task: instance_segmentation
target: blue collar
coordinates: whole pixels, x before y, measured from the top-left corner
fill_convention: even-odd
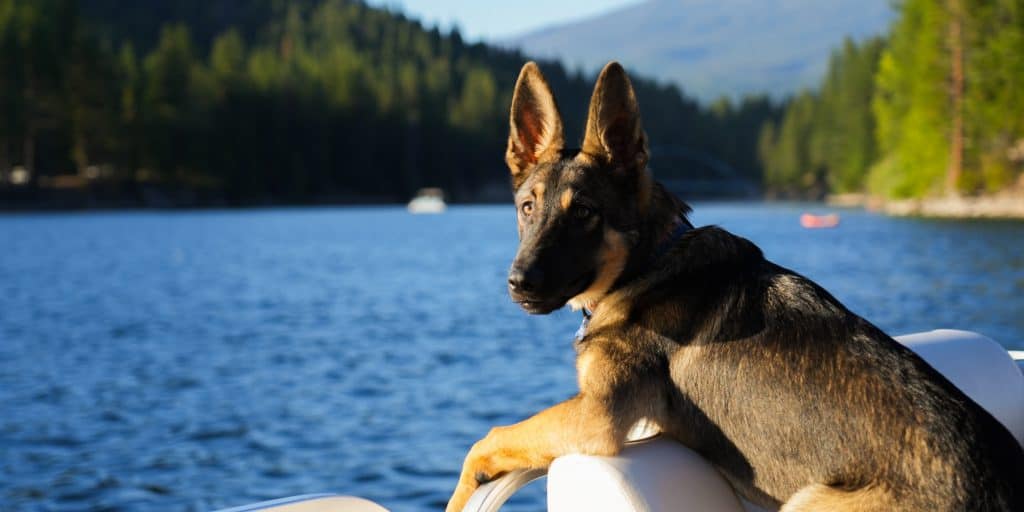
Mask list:
[[[692,224],[687,220],[684,213],[681,211],[674,221],[673,226],[669,233],[664,236],[658,244],[653,252],[651,257],[647,263],[647,267],[651,267],[656,261],[660,259],[675,246],[682,236],[693,228]],[[585,308],[580,309],[583,317],[580,326],[575,334],[575,341],[580,342],[585,338],[589,322],[592,316],[592,312]]]
[[[693,228],[692,224],[688,221],[683,213],[680,213],[673,222],[673,226],[669,233],[664,236],[654,250],[647,266],[651,266],[673,248],[682,237],[682,236]]]
[[[580,326],[576,332],[574,339],[577,343],[582,341],[586,335],[589,322],[592,316],[591,312],[585,308],[581,308],[582,316],[582,320]]]

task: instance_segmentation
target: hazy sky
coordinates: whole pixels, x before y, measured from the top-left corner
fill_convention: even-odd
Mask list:
[[[446,30],[454,23],[458,25],[463,38],[468,40],[489,39],[498,39],[538,28],[608,11],[613,8],[637,2],[637,0],[506,0],[502,1],[478,0],[367,0],[370,5],[397,8],[414,18],[418,18],[428,26],[439,25]]]

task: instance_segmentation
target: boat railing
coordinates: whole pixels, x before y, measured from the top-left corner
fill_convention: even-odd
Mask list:
[[[530,483],[547,475],[547,468],[539,469],[514,470],[492,481],[482,485],[472,495],[464,508],[462,512],[497,512],[511,496]]]
[[[511,496],[529,484],[548,475],[547,468],[528,469],[514,470],[490,482],[481,485],[470,498],[462,512],[497,512]],[[655,424],[643,418],[633,426],[627,436],[627,444],[635,444],[645,442],[658,436],[660,432]]]

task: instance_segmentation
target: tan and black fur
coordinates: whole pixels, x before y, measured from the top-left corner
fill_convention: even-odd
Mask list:
[[[479,483],[516,468],[545,467],[555,458],[570,453],[609,455],[619,452],[630,428],[641,419],[651,420],[664,432],[714,463],[741,495],[754,502],[786,511],[883,511],[1024,510],[1024,452],[1007,429],[917,356],[847,309],[816,283],[766,260],[755,244],[713,226],[686,231],[665,254],[655,257],[655,249],[675,224],[686,221],[687,207],[654,182],[646,168],[648,152],[634,91],[622,67],[614,62],[604,68],[595,86],[581,150],[565,150],[561,120],[553,97],[536,64],[527,63],[520,74],[511,107],[511,131],[506,159],[512,174],[521,243],[509,275],[510,294],[527,312],[544,314],[568,304],[593,311],[585,337],[576,342],[579,394],[516,425],[496,428],[471,448],[448,510],[459,510]]]

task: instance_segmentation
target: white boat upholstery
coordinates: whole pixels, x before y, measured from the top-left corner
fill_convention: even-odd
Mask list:
[[[658,438],[629,445],[617,457],[594,457],[582,455],[568,455],[555,460],[548,472],[548,511],[600,510],[605,511],[689,511],[744,512],[744,508],[724,478],[705,460],[694,452],[675,442],[665,438]]]
[[[1024,376],[1014,359],[1002,346],[988,337],[968,331],[944,329],[896,337],[898,341],[909,347],[971,398],[989,412],[1013,433],[1018,442],[1024,445]]]
[[[308,494],[262,502],[216,511],[220,512],[254,512],[258,511],[265,512],[389,512],[385,508],[371,501],[358,497],[327,494]]]
[[[557,459],[548,470],[548,511],[553,512],[587,510],[654,512],[661,511],[755,511],[761,509],[739,501],[725,480],[713,467],[687,448],[666,439],[654,440],[629,446],[616,457],[572,455]],[[1024,374],[1007,351],[989,338],[968,331],[938,330],[895,338],[913,350],[1005,425],[1021,443],[1024,438]]]

